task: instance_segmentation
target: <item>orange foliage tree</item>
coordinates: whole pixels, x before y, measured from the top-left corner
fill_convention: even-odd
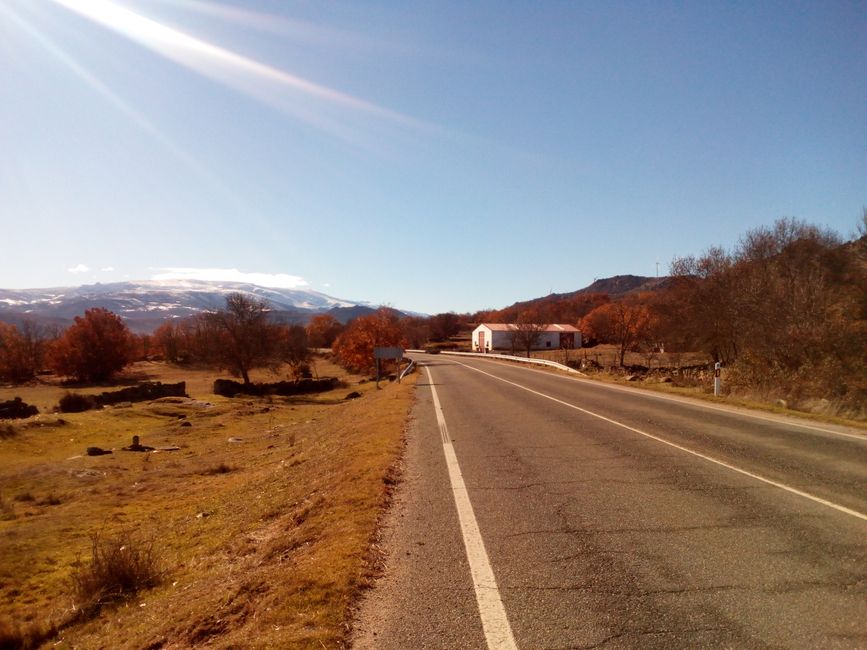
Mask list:
[[[49,361],[51,367],[56,373],[84,382],[90,382],[108,379],[131,361],[134,345],[133,336],[120,317],[108,310],[101,308],[94,308],[86,311],[84,315],[76,317],[74,322],[52,346]]]
[[[49,339],[47,330],[31,321],[26,321],[18,327],[13,325],[0,322],[0,378],[15,383],[23,383],[33,378],[42,367]]]
[[[402,321],[392,309],[381,308],[373,314],[357,318],[350,322],[345,330],[335,341],[332,349],[339,362],[348,369],[360,372],[368,372],[374,368],[373,347],[407,346],[407,342]]]
[[[154,347],[159,350],[166,361],[175,362],[179,361],[182,342],[182,338],[180,330],[177,324],[171,321],[166,321],[153,332],[152,337]]]
[[[328,314],[320,314],[312,317],[306,328],[308,342],[310,347],[319,348],[330,348],[344,327],[343,325],[332,316]]]
[[[620,367],[624,365],[624,359],[626,351],[634,349],[647,335],[651,322],[649,309],[636,298],[629,297],[616,302],[603,304],[595,309],[582,319],[581,326],[582,333],[586,332],[588,338],[593,338],[603,342],[616,344],[618,349]]]

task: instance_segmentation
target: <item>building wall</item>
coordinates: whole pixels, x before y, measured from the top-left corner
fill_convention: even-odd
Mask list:
[[[485,343],[486,347],[490,347],[492,340],[492,331],[486,327],[480,326],[473,331],[472,336],[472,343],[473,351],[484,351],[479,349],[479,331],[484,332]]]
[[[506,350],[511,350],[511,336],[509,331],[501,331],[495,330],[493,332],[492,339],[493,349]]]
[[[512,332],[505,330],[492,330],[483,326],[479,326],[472,332],[472,345],[474,351],[479,351],[479,332],[484,330],[486,345],[489,349],[512,351]],[[544,332],[540,333],[539,341],[533,350],[560,349],[560,340],[561,332]],[[581,347],[581,336],[580,332],[574,333],[575,347],[576,349]]]

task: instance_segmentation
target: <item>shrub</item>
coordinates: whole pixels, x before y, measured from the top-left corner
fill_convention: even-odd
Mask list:
[[[7,619],[0,619],[0,650],[29,650],[37,648],[48,639],[56,635],[57,629],[52,625],[45,627],[36,624],[32,624],[22,627],[20,623],[11,621]]]
[[[209,476],[210,475],[216,475],[230,473],[236,470],[238,468],[226,464],[221,462],[221,463],[208,468],[200,472],[201,475]]]
[[[87,411],[96,407],[96,402],[93,397],[77,393],[67,392],[59,401],[58,410],[63,413],[75,413]]]
[[[38,414],[38,410],[35,406],[24,403],[20,397],[16,397],[12,400],[0,402],[0,418],[5,419],[21,419],[30,417]]]
[[[156,586],[161,582],[163,575],[153,539],[144,541],[126,531],[115,537],[105,538],[97,534],[91,536],[91,549],[92,555],[90,563],[79,568],[73,575],[73,590],[79,607],[83,615],[94,615],[104,606],[119,603],[140,591]]]

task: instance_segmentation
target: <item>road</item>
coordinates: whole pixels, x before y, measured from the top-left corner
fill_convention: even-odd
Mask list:
[[[405,458],[404,479],[383,530],[386,573],[362,604],[355,625],[355,648],[867,648],[867,437],[852,430],[725,408],[587,381],[501,362],[473,358],[417,355],[422,367]]]

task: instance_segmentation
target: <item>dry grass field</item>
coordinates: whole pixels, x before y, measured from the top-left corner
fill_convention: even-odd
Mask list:
[[[0,401],[16,395],[40,407],[41,415],[4,426],[0,446],[0,647],[13,647],[57,628],[45,645],[60,648],[331,648],[343,646],[350,604],[371,578],[370,545],[400,451],[414,380],[383,385],[382,390],[319,359],[319,375],[340,375],[348,386],[315,396],[225,399],[211,394],[215,372],[144,363],[132,367],[126,380],[186,381],[190,399],[172,398],[75,414],[46,414],[67,389],[52,383],[0,390]],[[89,608],[72,587],[90,565],[93,535],[104,541],[124,539],[116,554],[152,549],[158,585],[103,608]],[[155,452],[122,451],[135,434]],[[114,450],[112,454],[88,457],[84,451],[91,446]],[[359,399],[345,400],[351,390],[362,394]],[[92,387],[80,392],[100,392],[111,387]]]
[[[605,368],[616,368],[619,364],[619,350],[616,345],[608,344],[600,344],[590,348],[580,348],[576,350],[545,350],[532,352],[531,356],[564,363],[568,360],[573,361],[584,359],[594,362]],[[651,369],[664,367],[669,368],[711,363],[712,359],[707,355],[699,353],[688,353],[652,352],[648,353],[628,351],[625,355],[624,362],[626,366],[644,366]],[[523,356],[524,352],[518,351],[517,354]]]
[[[599,381],[628,385],[634,387],[735,405],[757,410],[789,415],[863,429],[867,428],[867,420],[862,413],[845,408],[837,402],[819,399],[805,400],[798,402],[787,401],[771,390],[764,391],[754,388],[733,386],[727,380],[728,369],[724,367],[721,372],[722,382],[722,397],[713,397],[713,374],[710,369],[713,360],[700,353],[650,353],[627,352],[624,361],[626,366],[643,366],[649,370],[645,373],[634,373],[628,369],[619,369],[619,356],[617,345],[601,344],[593,347],[567,351],[563,350],[535,351],[531,353],[532,357],[563,363],[586,359],[599,365],[598,370],[589,369],[584,372],[591,378]],[[679,374],[673,370],[705,365],[705,369]]]

